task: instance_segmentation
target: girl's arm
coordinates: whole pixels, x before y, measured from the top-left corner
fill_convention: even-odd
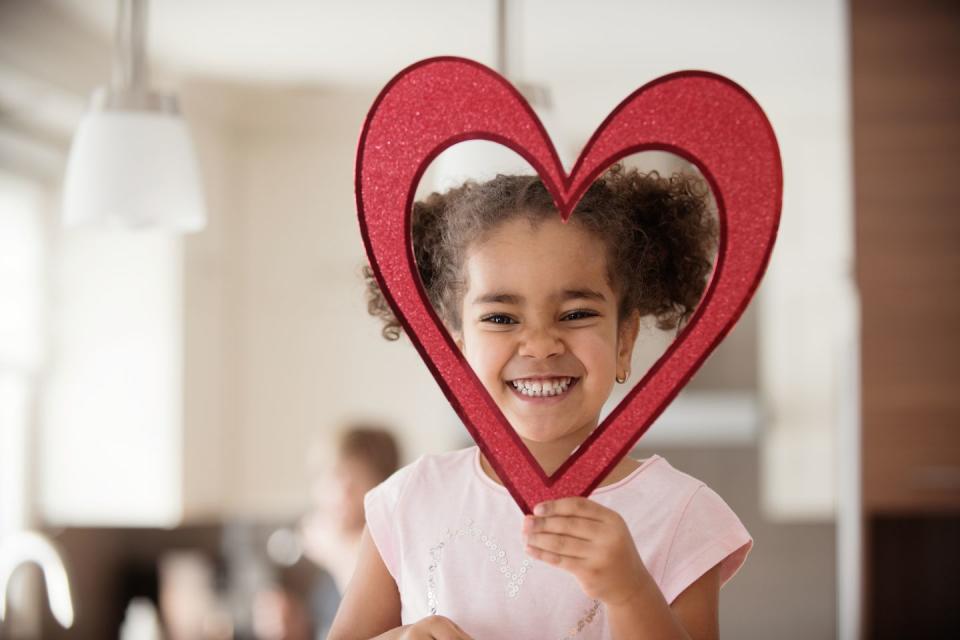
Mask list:
[[[719,594],[721,585],[720,578],[719,563],[688,587],[676,598],[671,606],[671,610],[682,622],[685,629],[691,637],[697,640],[715,640],[719,638]]]
[[[386,567],[365,525],[361,536],[357,563],[328,635],[328,640],[348,640],[377,638],[381,640],[400,637],[404,630],[401,626],[400,599],[396,584]]]
[[[606,607],[613,638],[631,638],[641,631],[644,637],[681,637],[696,640],[716,640],[719,636],[719,595],[720,585],[718,564],[708,571],[683,591],[669,607],[658,586],[651,579],[647,584],[647,588],[638,592],[636,597],[619,605]]]

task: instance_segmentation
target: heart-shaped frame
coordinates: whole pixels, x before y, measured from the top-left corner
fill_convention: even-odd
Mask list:
[[[635,444],[735,324],[754,293],[765,270],[778,229],[782,197],[782,167],[775,135],[761,108],[745,90],[727,78],[709,72],[687,71],[662,76],[635,91],[615,108],[590,138],[570,174],[566,174],[546,131],[527,102],[506,79],[478,62],[458,57],[438,57],[420,61],[399,72],[383,89],[368,112],[359,141],[355,169],[355,189],[360,229],[373,272],[390,307],[477,444],[524,513],[541,501],[575,495],[587,496]],[[505,145],[526,159],[537,170],[565,222],[584,192],[605,169],[626,156],[644,150],[664,150],[680,155],[698,167],[710,184],[718,206],[720,229],[718,253],[711,280],[694,315],[665,353],[564,464],[548,477],[493,401],[436,314],[420,282],[411,244],[410,221],[415,189],[428,165],[447,147],[469,139],[485,139]]]

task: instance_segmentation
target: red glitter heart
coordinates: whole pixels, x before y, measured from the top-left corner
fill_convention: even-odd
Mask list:
[[[782,168],[775,135],[760,107],[745,90],[727,78],[707,72],[685,71],[661,77],[636,90],[613,110],[587,143],[570,175],[566,174],[547,133],[526,101],[505,78],[475,61],[451,56],[426,59],[401,70],[382,90],[367,115],[358,144],[355,183],[360,228],[372,269],[392,310],[481,450],[524,513],[541,501],[576,495],[587,496],[629,451],[736,323],[757,287],[768,262],[779,224],[782,195]],[[434,311],[417,274],[410,233],[410,214],[417,184],[430,162],[447,147],[468,139],[487,139],[507,146],[525,158],[538,172],[565,221],[584,192],[608,166],[630,154],[647,150],[665,150],[684,157],[699,168],[711,186],[718,205],[720,221],[719,251],[711,280],[692,319],[659,360],[563,465],[548,477],[491,398]]]

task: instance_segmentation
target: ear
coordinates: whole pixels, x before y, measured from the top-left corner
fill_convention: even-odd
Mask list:
[[[640,316],[639,311],[634,310],[628,317],[621,322],[618,331],[618,351],[617,356],[619,368],[629,369],[631,363],[633,350],[639,332],[640,324]]]

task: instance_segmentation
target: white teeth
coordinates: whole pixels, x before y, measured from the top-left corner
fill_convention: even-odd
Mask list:
[[[519,380],[511,381],[510,384],[522,394],[527,396],[536,397],[548,397],[563,394],[571,384],[573,379],[569,377],[542,381],[533,381]]]

